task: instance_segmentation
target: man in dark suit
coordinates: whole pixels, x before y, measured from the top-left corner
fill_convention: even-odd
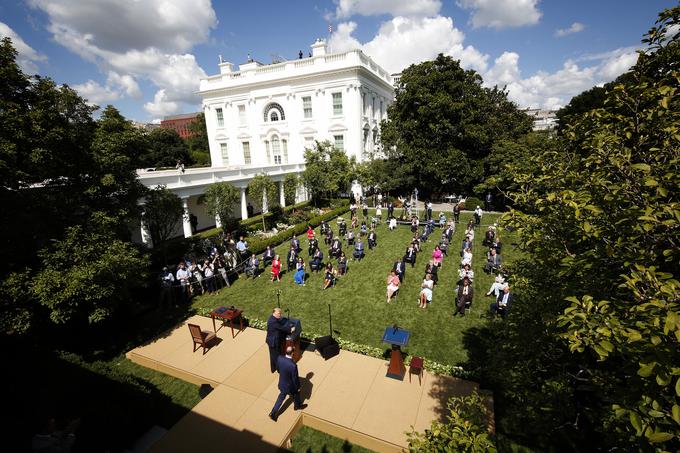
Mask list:
[[[317,271],[321,270],[323,263],[324,256],[321,250],[317,248],[315,252],[312,260],[310,264],[312,272],[313,271]]]
[[[318,248],[318,240],[314,237],[312,237],[312,238],[309,242],[308,256],[311,257],[313,256],[315,252]]]
[[[275,254],[271,247],[267,245],[267,248],[264,253],[262,257],[262,261],[263,261],[265,267],[266,267],[271,264],[274,258]]]
[[[354,251],[353,255],[354,259],[358,260],[360,261],[364,256],[364,246],[361,237],[359,237],[355,243],[354,246]]]
[[[377,235],[374,229],[372,229],[368,236],[368,243],[369,249],[372,249],[377,246]]]
[[[297,250],[291,242],[291,246],[287,255],[287,264],[288,272],[291,272],[295,267],[297,261],[297,257],[298,253]]]
[[[403,283],[405,276],[405,272],[406,268],[403,259],[401,259],[396,261],[393,267],[393,269],[399,278],[401,283]]]
[[[502,263],[501,256],[497,254],[496,250],[492,248],[490,250],[487,262],[485,265],[483,270],[488,274],[493,272],[493,273],[497,272],[500,268]]]
[[[490,304],[490,312],[492,315],[499,314],[504,318],[506,317],[513,300],[513,296],[510,292],[510,287],[505,285],[503,292],[499,294],[496,302]]]
[[[289,346],[286,350],[286,356],[279,356],[277,361],[279,376],[279,381],[278,386],[280,393],[269,415],[273,421],[277,421],[278,416],[278,412],[285,399],[288,395],[292,396],[294,400],[294,410],[302,410],[308,406],[302,403],[300,393],[300,382],[298,372],[298,367],[292,359],[293,347]]]
[[[472,304],[473,296],[474,291],[471,285],[468,277],[464,277],[463,284],[458,287],[456,294],[456,311],[454,312],[454,316],[458,314],[465,315],[465,307]]]
[[[412,269],[415,265],[416,261],[416,254],[415,250],[413,246],[409,246],[404,257],[404,261],[411,263]]]
[[[392,218],[394,213],[394,203],[390,201],[388,205],[388,219]]]
[[[294,331],[295,327],[291,327],[290,330],[286,327],[287,319],[282,317],[282,313],[281,309],[277,307],[273,311],[272,315],[268,318],[267,325],[267,329],[266,342],[269,347],[271,372],[274,373],[277,369],[277,359],[279,358],[281,345],[285,339],[285,335]]]

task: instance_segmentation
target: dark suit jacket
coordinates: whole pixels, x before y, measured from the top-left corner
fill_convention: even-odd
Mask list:
[[[278,348],[284,339],[286,334],[289,333],[289,329],[286,328],[287,319],[283,318],[278,319],[272,315],[270,315],[267,322],[267,329],[266,342],[270,347],[274,348]]]
[[[471,284],[468,288],[468,292],[467,296],[463,295],[463,291],[464,285],[461,284],[458,288],[457,295],[457,300],[464,298],[465,302],[472,302],[473,298],[473,295],[474,291],[472,286]]]
[[[297,393],[300,388],[300,384],[297,365],[289,358],[285,356],[279,356],[277,361],[279,376],[279,381],[278,388],[282,393],[291,394]]]
[[[508,295],[507,306],[504,308],[508,309],[511,305],[514,298],[514,296],[511,291]],[[497,299],[497,303],[499,304],[499,308],[501,303],[505,294],[504,292],[500,292],[500,293]]]
[[[398,261],[394,263],[393,269],[397,274],[402,273],[400,274],[405,274],[406,266],[405,268],[405,263],[402,261]]]

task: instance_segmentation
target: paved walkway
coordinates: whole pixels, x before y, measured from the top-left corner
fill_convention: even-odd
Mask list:
[[[161,452],[275,451],[286,444],[300,426],[306,425],[376,451],[393,452],[407,449],[407,433],[413,427],[419,432],[430,426],[432,420],[443,417],[443,407],[450,396],[469,394],[479,388],[476,383],[451,377],[433,375],[425,371],[422,384],[415,374],[409,383],[408,375],[401,381],[386,377],[387,361],[345,351],[325,362],[317,352],[306,350],[298,364],[302,383],[302,394],[308,406],[304,411],[294,411],[287,401],[277,423],[267,417],[278,394],[276,374],[271,374],[264,331],[248,328],[232,339],[228,328],[218,329],[219,342],[204,355],[200,349],[192,353],[192,339],[185,323],[152,342],[128,352],[127,357],[137,363],[199,385],[208,384],[215,388],[167,433],[150,451]],[[186,322],[198,324],[205,330],[213,330],[211,318],[194,316]]]

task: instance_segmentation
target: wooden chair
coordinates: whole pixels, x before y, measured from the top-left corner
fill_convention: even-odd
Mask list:
[[[424,362],[423,358],[417,356],[413,356],[410,361],[409,366],[409,380],[411,383],[411,374],[414,373],[418,374],[419,378],[419,384],[422,385],[422,378],[424,366]]]
[[[193,341],[193,352],[197,351],[197,345],[203,348],[203,354],[205,354],[208,343],[212,341],[217,338],[215,333],[201,330],[200,326],[193,324],[188,324]]]

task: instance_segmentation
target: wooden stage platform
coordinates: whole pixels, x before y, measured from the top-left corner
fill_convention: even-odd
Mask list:
[[[192,353],[192,339],[186,323],[198,324],[205,330],[213,330],[212,319],[195,315],[178,327],[152,342],[126,353],[129,359],[139,364],[199,385],[207,384],[215,388],[152,447],[151,452],[172,452],[275,451],[285,446],[296,430],[305,425],[378,452],[394,452],[407,450],[407,434],[413,426],[418,432],[428,428],[434,419],[443,418],[446,401],[449,397],[470,394],[479,387],[476,383],[451,377],[434,375],[425,371],[421,385],[415,373],[409,383],[408,371],[403,381],[386,377],[388,361],[345,351],[326,361],[315,351],[306,350],[298,364],[302,385],[302,395],[308,407],[302,411],[294,411],[290,400],[285,403],[277,423],[270,420],[268,415],[278,395],[278,375],[270,373],[268,353],[264,331],[248,327],[233,338],[228,326],[217,330],[219,339],[204,356],[201,349]]]

